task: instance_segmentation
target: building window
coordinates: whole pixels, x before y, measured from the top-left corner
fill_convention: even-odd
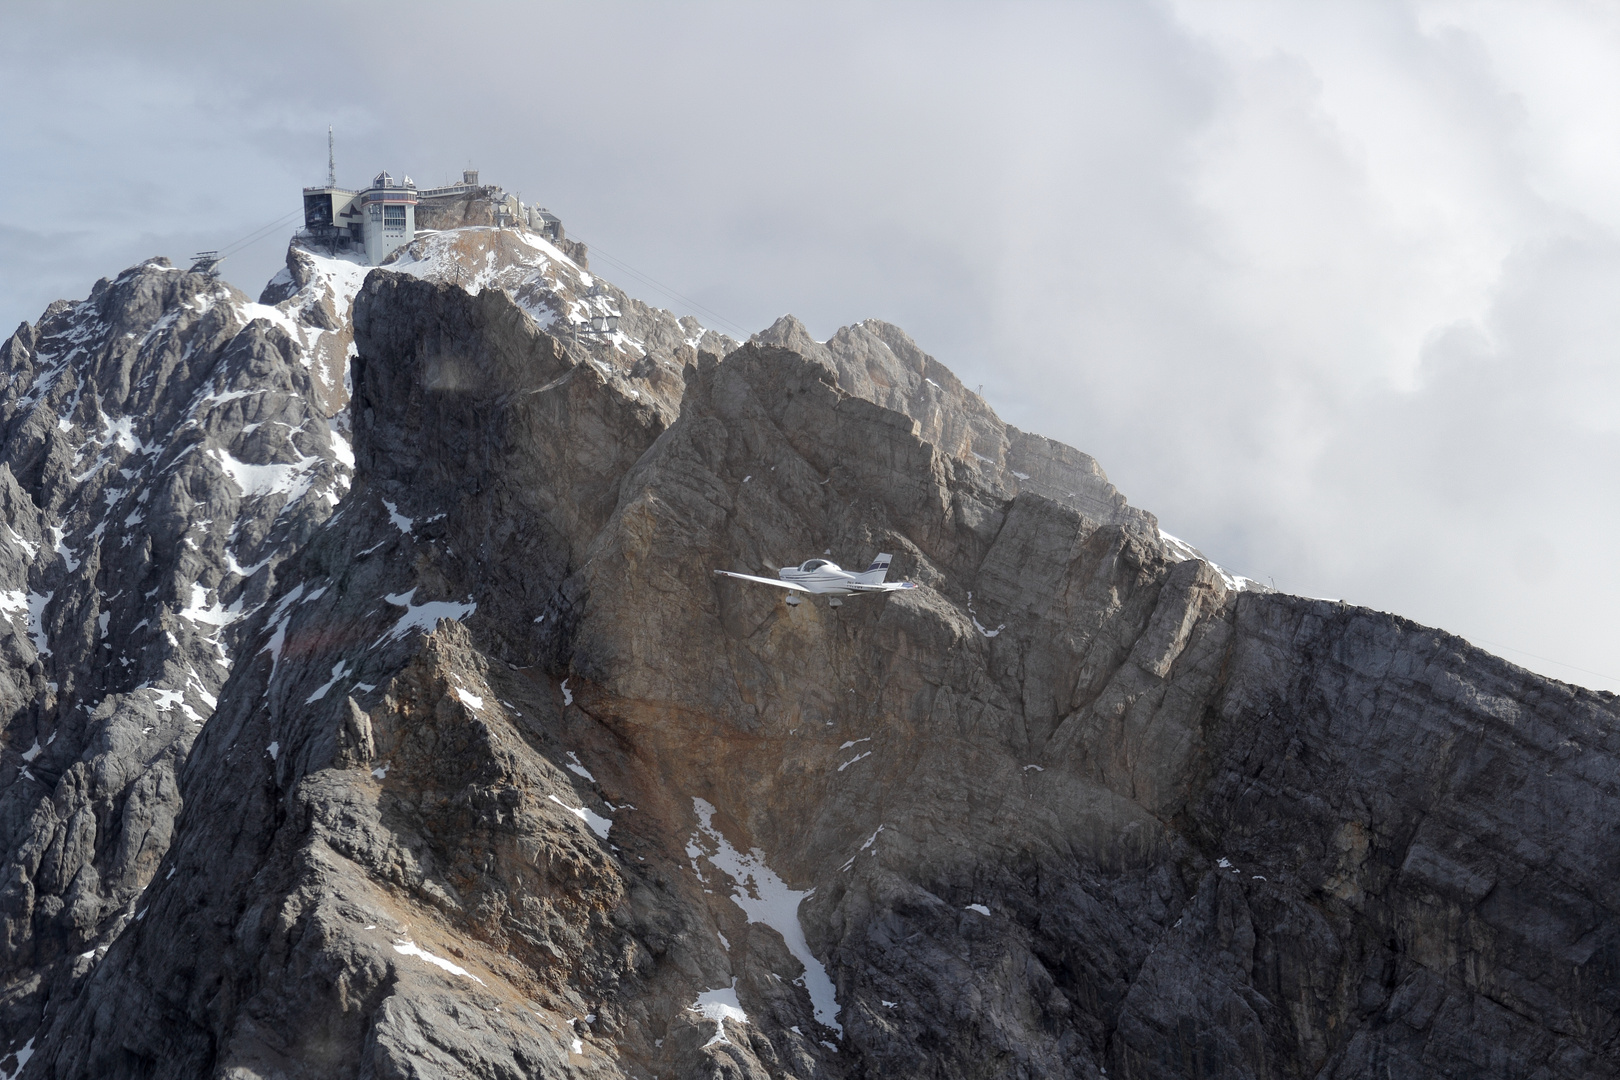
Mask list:
[[[385,205],[383,209],[383,228],[388,231],[404,231],[406,227],[406,206]]]

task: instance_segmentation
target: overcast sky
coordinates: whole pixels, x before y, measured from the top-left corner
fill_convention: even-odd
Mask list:
[[[895,321],[1014,423],[1093,453],[1129,498],[1231,569],[1296,593],[1345,599],[1451,629],[1515,661],[1570,681],[1620,691],[1620,4],[1442,3],[692,4],[129,4],[6,4],[0,22],[0,318],[8,328],[143,257],[223,247],[298,211],[300,186],[325,178],[327,124],[336,126],[339,181],[358,186],[382,168],[436,183],[466,166],[552,210],[593,249],[593,268],[635,293],[737,335],[793,311],[820,337],[866,316]],[[226,277],[255,296],[282,259],[291,221],[229,260]]]

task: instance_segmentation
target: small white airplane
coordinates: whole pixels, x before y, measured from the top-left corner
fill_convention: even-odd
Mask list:
[[[888,592],[916,588],[913,582],[885,583],[885,578],[892,559],[891,553],[878,554],[865,572],[857,573],[845,570],[829,560],[821,558],[811,559],[798,566],[779,568],[779,580],[716,569],[715,574],[790,590],[785,602],[793,606],[801,603],[798,592],[829,596],[829,606],[841,606],[841,597],[855,594]]]

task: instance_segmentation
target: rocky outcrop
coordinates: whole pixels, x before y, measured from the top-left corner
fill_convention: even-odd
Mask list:
[[[1160,535],[1151,517],[1127,507],[1085,455],[1011,430],[892,329],[864,323],[819,346],[784,322],[740,350],[695,352],[675,389],[654,392],[631,363],[579,346],[518,286],[409,273],[372,274],[355,306],[351,412],[357,469],[346,500],[280,569],[178,779],[185,808],[135,914],[93,969],[56,995],[24,1076],[687,1076],[1580,1077],[1615,1075],[1617,700],[1536,677],[1443,634],[1376,612],[1249,589]],[[758,573],[824,551],[853,563],[881,550],[920,588],[828,606],[713,575],[716,567]]]
[[[493,227],[499,224],[498,217],[503,218],[508,222],[515,222],[518,214],[518,199],[497,186],[483,185],[465,188],[455,193],[420,199],[415,210],[416,228],[423,230],[447,230],[478,226]]]
[[[1,404],[0,497],[8,530],[0,539],[0,747],[0,842],[5,950],[0,962],[0,1069],[9,1073],[32,1052],[42,1023],[144,910],[138,899],[168,847],[181,802],[175,776],[233,664],[258,644],[242,637],[246,622],[274,591],[281,563],[300,547],[346,491],[353,459],[347,441],[348,359],[353,350],[352,301],[369,267],[294,242],[286,264],[255,305],[219,281],[154,260],[99,285],[88,301],[54,303],[38,324],[22,327],[0,347],[6,378]],[[648,358],[632,338],[617,336],[572,347],[577,355],[632,355],[617,367],[599,360],[595,366],[653,394],[672,380],[630,370]],[[675,317],[642,308],[651,331]],[[436,271],[431,259],[412,264],[424,276]]]
[[[516,229],[463,229],[419,238],[402,250],[388,269],[430,281],[452,284],[474,295],[491,288],[504,292],[543,329],[550,331],[562,345],[622,384],[622,391],[637,401],[644,398],[662,412],[666,423],[676,417],[683,387],[681,370],[702,349],[723,354],[736,347],[736,341],[703,327],[691,316],[680,318],[635,299],[602,278],[590,274],[564,251],[537,233]]]
[[[497,186],[485,185],[465,189],[451,194],[421,198],[415,209],[415,225],[419,231],[448,231],[473,228],[517,227],[517,231],[527,232],[527,228],[521,225],[522,209],[518,198]],[[566,237],[560,223],[555,223],[555,230],[542,238],[580,269],[588,269],[588,249],[584,243]]]
[[[914,418],[922,438],[944,453],[978,469],[988,484],[1007,498],[1025,490],[1070,505],[1095,522],[1126,524],[1154,531],[1158,526],[1153,516],[1129,504],[1092,457],[1058,442],[1023,432],[1001,421],[979,395],[968,390],[950,370],[926,354],[899,328],[879,320],[869,320],[842,328],[824,343],[814,341],[798,319],[786,315],[751,341],[782,347],[821,364],[833,373],[841,390]]]
[[[23,326],[0,348],[6,382],[0,394],[0,657],[0,727],[0,1026],[14,1050],[39,1026],[40,1015],[99,963],[110,943],[141,914],[138,901],[167,850],[180,804],[176,775],[227,678],[249,616],[276,591],[280,565],[328,515],[347,489],[350,465],[343,386],[349,300],[327,286],[343,267],[313,265],[280,308],[254,304],[222,282],[154,260],[98,284],[86,301],[54,303],[37,325]]]

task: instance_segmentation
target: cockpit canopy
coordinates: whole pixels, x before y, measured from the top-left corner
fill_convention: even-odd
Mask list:
[[[811,559],[802,564],[799,568],[801,572],[808,572],[823,569],[830,569],[836,571],[840,569],[836,564],[828,560],[822,559]]]

